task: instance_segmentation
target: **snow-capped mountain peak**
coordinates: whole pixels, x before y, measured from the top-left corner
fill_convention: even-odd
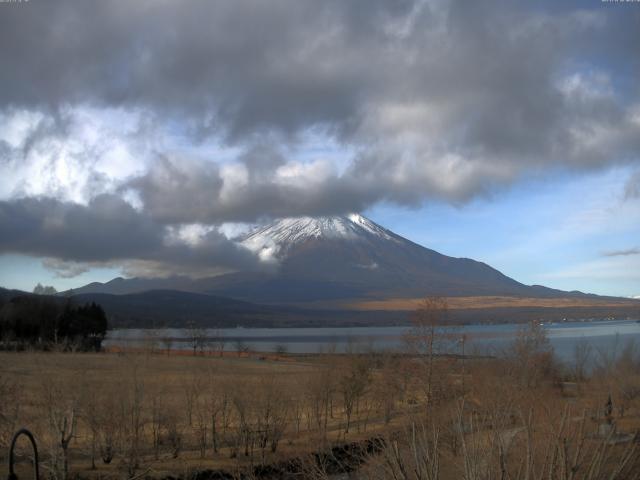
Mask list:
[[[466,258],[450,257],[412,242],[380,226],[361,215],[352,214],[339,216],[287,218],[256,228],[250,233],[235,238],[236,242],[254,251],[265,263],[275,267],[259,271],[240,271],[214,277],[194,280],[177,277],[166,279],[130,279],[106,284],[107,293],[129,293],[155,289],[168,289],[220,295],[261,303],[289,303],[378,298],[407,298],[427,295],[460,296],[477,296],[482,295],[551,297],[576,295],[538,287],[528,287],[504,275],[486,264]],[[100,292],[93,286],[89,286],[91,292]]]
[[[395,240],[390,232],[360,214],[354,213],[348,215],[340,216],[285,218],[268,225],[260,227],[240,238],[241,244],[255,252],[259,253],[265,260],[283,254],[292,247],[313,239],[337,239],[360,240],[378,238],[389,240]]]

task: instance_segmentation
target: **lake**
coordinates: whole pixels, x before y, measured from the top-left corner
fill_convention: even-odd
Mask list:
[[[246,348],[255,351],[267,352],[284,351],[291,353],[312,353],[381,350],[398,351],[406,348],[406,335],[412,328],[408,326],[389,327],[315,328],[242,328],[201,330],[199,334],[208,337],[207,348],[212,348],[223,339],[225,352]],[[599,352],[617,353],[631,341],[640,346],[640,323],[634,320],[618,321],[602,321],[567,322],[544,324],[548,339],[559,359],[571,363],[578,342],[587,342],[592,348],[595,355]],[[512,342],[519,329],[523,328],[523,324],[500,324],[496,325],[472,325],[443,329],[449,339],[443,349],[451,353],[461,353],[462,346],[461,337],[465,336],[465,353],[484,355],[499,354]],[[105,347],[148,347],[155,343],[157,348],[163,348],[165,338],[171,338],[171,348],[175,350],[188,350],[192,348],[191,338],[192,332],[187,329],[117,329],[109,332],[104,343]]]

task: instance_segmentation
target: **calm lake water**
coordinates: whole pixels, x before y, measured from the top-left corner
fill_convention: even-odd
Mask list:
[[[244,328],[203,330],[209,340],[206,348],[213,349],[223,339],[225,351],[234,351],[246,347],[253,351],[272,352],[282,349],[291,353],[311,353],[379,350],[396,351],[406,348],[406,337],[411,327],[400,327],[306,328]],[[570,364],[578,342],[586,342],[591,345],[594,356],[603,353],[614,354],[621,351],[631,340],[640,346],[640,323],[634,320],[616,321],[561,322],[544,325],[549,340],[559,358]],[[442,330],[449,339],[443,348],[452,353],[461,353],[462,343],[460,339],[465,336],[465,353],[487,355],[498,354],[509,346],[519,329],[524,327],[520,324],[502,324],[498,325],[470,325]],[[186,329],[124,329],[110,331],[105,342],[105,346],[135,347],[148,347],[154,344],[158,348],[164,348],[164,339],[171,338],[171,349],[191,349],[190,331]]]

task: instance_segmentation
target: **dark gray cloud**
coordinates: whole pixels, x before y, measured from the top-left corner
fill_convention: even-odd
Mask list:
[[[49,198],[28,198],[0,202],[0,252],[25,254],[49,259],[45,265],[64,274],[81,271],[82,263],[100,263],[138,261],[196,271],[205,269],[261,269],[259,261],[251,252],[237,245],[215,229],[203,232],[196,241],[190,242],[177,235],[171,235],[164,226],[152,221],[118,196],[112,195],[99,195],[85,206]]]
[[[410,119],[395,118],[381,131],[368,131],[369,115],[381,115],[386,108],[419,107],[441,116],[439,130],[446,130],[460,146],[487,155],[548,157],[556,149],[567,148],[569,129],[586,114],[586,121],[621,122],[621,106],[582,98],[580,105],[569,105],[556,84],[559,75],[583,62],[587,73],[601,51],[609,46],[613,53],[606,63],[595,64],[625,83],[638,73],[638,61],[632,53],[637,39],[638,11],[597,8],[591,12],[563,10],[545,14],[543,9],[525,11],[519,2],[492,1],[481,6],[456,1],[446,2],[388,1],[325,2],[281,0],[271,2],[249,1],[131,2],[112,0],[89,4],[76,0],[57,0],[4,9],[0,25],[0,55],[6,67],[0,80],[0,104],[51,108],[82,101],[122,106],[148,108],[163,115],[177,116],[196,132],[218,132],[239,143],[256,133],[276,132],[290,137],[318,126],[349,142],[418,127],[406,124]],[[434,126],[415,117],[425,134]]]
[[[139,193],[147,209],[153,217],[165,223],[179,223],[190,220],[194,222],[215,219],[212,210],[216,208],[223,183],[217,164],[206,162],[187,162],[162,156],[157,159],[149,172],[130,181],[127,186]]]
[[[640,126],[637,120],[640,97],[636,79],[640,63],[632,51],[639,38],[640,10],[596,6],[590,10],[553,6],[532,9],[519,2],[494,1],[473,6],[467,2],[367,1],[346,3],[339,1],[211,2],[192,0],[186,3],[109,0],[95,4],[71,0],[60,0],[5,9],[0,23],[0,53],[7,67],[0,78],[0,104],[56,113],[70,105],[87,103],[112,108],[139,109],[169,129],[187,134],[194,143],[209,138],[240,148],[236,163],[245,167],[246,179],[231,196],[221,197],[230,184],[217,166],[202,166],[196,162],[172,170],[166,159],[176,163],[172,146],[151,143],[152,167],[132,183],[155,218],[166,222],[233,219],[357,210],[382,200],[413,206],[433,197],[459,203],[532,174],[562,169],[595,169],[622,162],[639,162]],[[351,151],[346,167],[315,182],[304,176],[293,186],[277,180],[277,170],[290,160],[292,151],[306,150],[305,137],[310,131]],[[283,153],[271,145],[288,145]],[[151,134],[145,129],[137,137]]]
[[[308,125],[345,123],[357,110],[362,77],[373,72],[375,67],[356,57],[344,58],[336,56],[335,47],[353,45],[347,55],[370,52],[385,39],[379,25],[405,15],[413,7],[410,1],[345,3],[337,1],[324,3],[283,1],[215,2],[191,0],[183,4],[168,2],[131,2],[112,0],[91,4],[75,0],[59,0],[3,10],[0,28],[1,56],[10,67],[2,76],[0,99],[1,103],[52,107],[71,102],[96,101],[114,105],[140,105],[165,113],[188,114],[194,122],[193,127],[202,130],[222,130],[232,137],[243,136],[252,131],[264,129],[295,133]]]
[[[142,217],[128,204],[118,197],[105,195],[94,198],[88,206],[62,202],[51,198],[28,198],[0,203],[0,248],[4,251],[56,256],[62,259],[71,259],[83,261],[102,260],[109,260],[131,256],[142,255],[158,246],[161,241],[158,226]]]
[[[615,250],[611,251],[603,252],[603,256],[609,257],[626,256],[636,255],[640,255],[640,248],[636,247],[627,249],[619,250]]]
[[[210,224],[225,222],[252,222],[263,217],[276,217],[336,214],[344,213],[348,209],[359,211],[379,199],[384,193],[371,190],[370,186],[349,174],[340,175],[328,165],[322,163],[309,165],[293,164],[287,172],[287,165],[282,165],[280,154],[269,146],[260,151],[253,150],[241,157],[242,162],[221,169],[217,164],[210,162],[186,161],[179,158],[163,158],[154,163],[150,171],[127,182],[123,187],[124,191],[131,189],[139,195],[148,214],[158,222],[167,224],[196,222]],[[263,168],[275,164],[280,165],[284,170]]]

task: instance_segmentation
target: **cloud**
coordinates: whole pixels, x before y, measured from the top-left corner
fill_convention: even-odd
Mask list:
[[[639,255],[640,253],[640,248],[634,247],[636,248],[631,248],[623,250],[618,250],[603,252],[603,256],[610,257],[624,256]]]
[[[354,210],[361,210],[374,201],[383,197],[385,192],[376,191],[349,173],[340,175],[332,164],[320,160],[306,163],[294,162],[279,163],[277,168],[265,170],[255,159],[259,154],[266,164],[274,162],[270,157],[277,154],[270,149],[259,153],[251,152],[252,162],[244,161],[220,167],[215,163],[204,161],[192,161],[181,158],[163,158],[156,162],[152,170],[127,182],[122,188],[135,192],[151,217],[162,223],[187,223],[198,222],[212,224],[227,222],[252,222],[263,217],[277,217],[336,214],[344,213],[346,206],[352,206]]]
[[[23,2],[19,8],[5,8],[0,19],[0,58],[4,59],[0,87],[0,213],[7,226],[0,224],[2,251],[20,251],[50,259],[51,269],[70,274],[84,267],[56,268],[56,262],[129,262],[132,269],[223,269],[254,265],[256,261],[226,239],[219,229],[224,222],[252,222],[271,217],[333,214],[364,210],[380,202],[412,207],[434,200],[460,204],[532,177],[640,164],[640,59],[634,50],[640,41],[640,9],[599,5],[575,7],[570,4],[539,6],[500,0],[479,4],[454,0],[369,0],[316,2],[312,0],[148,2],[57,0],[48,2]],[[196,224],[208,227],[199,244],[167,243],[171,229]],[[627,184],[626,198],[638,197],[638,175]]]
[[[145,170],[151,144],[161,147],[162,143],[144,114],[134,110],[95,108],[86,105],[64,106],[54,115],[36,110],[10,107],[0,111],[0,118],[3,128],[0,132],[0,199],[41,196],[49,196],[78,203],[86,203],[90,198],[103,193],[109,193],[126,178]]]
[[[116,263],[145,262],[157,269],[177,269],[194,274],[238,270],[254,270],[263,268],[258,258],[250,251],[230,240],[216,229],[206,229],[194,238],[186,239],[179,235],[179,230],[172,232],[162,225],[155,222],[115,195],[99,195],[86,206],[49,198],[29,198],[0,203],[0,253],[18,253],[45,258],[45,266],[57,271],[63,276],[77,275],[90,265],[102,263]]]
[[[53,272],[57,278],[73,278],[90,270],[91,266],[87,263],[80,263],[60,260],[56,258],[45,258],[42,262],[43,267]]]
[[[629,258],[617,256],[619,257],[603,258],[595,260],[591,260],[560,268],[556,270],[540,276],[546,280],[553,279],[569,279],[578,282],[588,278],[590,281],[601,282],[612,280],[624,282],[631,286],[633,286],[640,282],[640,257],[634,256]]]
[[[27,111],[56,123],[76,107],[143,116],[154,127],[131,134],[120,131],[115,113],[109,123],[112,135],[99,135],[89,150],[76,150],[76,156],[95,158],[94,149],[103,157],[117,147],[135,163],[141,156],[153,163],[137,184],[154,215],[170,220],[184,220],[184,205],[167,205],[155,193],[195,183],[193,210],[192,220],[355,210],[383,200],[410,206],[435,198],[460,203],[528,176],[559,169],[593,169],[621,162],[637,162],[640,149],[640,96],[633,80],[640,64],[632,48],[639,40],[636,11],[598,7],[588,10],[566,7],[547,12],[515,2],[495,1],[479,6],[457,1],[325,2],[278,0],[267,5],[262,2],[136,2],[136,6],[117,0],[107,0],[94,5],[72,0],[61,0],[6,10],[0,20],[0,53],[6,66],[0,84],[0,105],[18,112]],[[205,204],[219,195],[224,180],[214,167],[200,179],[200,166],[180,169],[176,185],[163,185],[155,170],[167,168],[162,158],[173,157],[184,143],[212,142],[241,149],[232,166],[248,177],[242,191],[218,206]],[[330,172],[306,189],[280,182],[277,172],[287,164],[290,171],[298,171],[297,186],[310,181],[308,173],[296,158],[307,153],[309,132],[328,143],[335,141],[351,153],[340,176]],[[72,128],[63,132],[75,141],[87,134]],[[187,137],[173,143],[161,140],[158,133]],[[287,146],[275,153],[268,142]],[[264,212],[249,205],[264,200]],[[84,168],[99,170],[91,161]]]
[[[625,199],[627,200],[636,198],[640,198],[640,169],[630,176],[626,184],[625,189]]]

